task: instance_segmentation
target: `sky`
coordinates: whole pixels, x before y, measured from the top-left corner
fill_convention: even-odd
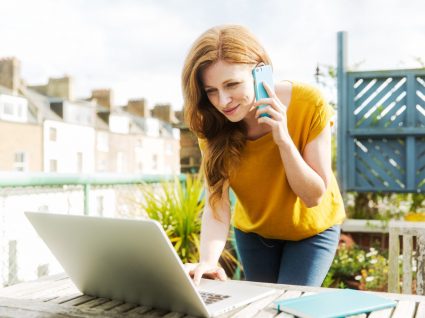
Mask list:
[[[336,65],[337,31],[346,31],[348,43],[348,67],[362,70],[409,68],[420,68],[419,58],[425,63],[425,1],[421,0],[213,0],[119,0],[0,0],[0,58],[14,56],[21,61],[22,76],[28,85],[44,84],[51,77],[71,76],[74,80],[74,96],[81,98],[89,97],[92,89],[109,88],[113,90],[114,102],[118,106],[126,104],[128,99],[145,98],[150,108],[159,103],[169,103],[177,110],[181,109],[183,102],[181,91],[180,75],[185,57],[194,40],[208,28],[221,24],[242,24],[251,30],[267,50],[273,61],[275,81],[290,80],[313,83],[316,66]]]

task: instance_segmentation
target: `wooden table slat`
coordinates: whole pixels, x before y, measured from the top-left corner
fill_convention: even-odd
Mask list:
[[[76,306],[70,306],[59,304],[41,302],[33,300],[17,299],[0,298],[0,317],[32,318],[37,317],[58,317],[69,318],[73,317],[84,318],[118,318],[117,316],[104,311],[99,311],[92,309],[81,309]]]
[[[114,308],[123,304],[124,302],[120,300],[109,300],[111,301],[102,304],[96,307],[96,309],[107,311],[108,311]]]
[[[146,312],[138,313],[137,310],[137,308],[135,308],[136,310],[132,310],[125,313],[125,317],[132,318],[140,317],[147,318],[163,317],[169,313],[169,311],[168,310],[156,309],[149,310]]]
[[[275,317],[278,318],[293,318],[296,317],[291,314],[285,313],[286,312],[281,312]]]
[[[82,295],[78,297],[63,303],[64,304],[68,306],[78,306],[83,304],[96,298],[93,296],[86,295]]]
[[[407,301],[408,300],[402,300],[400,301],[399,301],[393,313],[393,314],[392,318],[413,318],[415,313],[416,306],[415,303]]]
[[[394,308],[387,308],[377,311],[373,312],[367,317],[370,318],[390,318],[394,310]]]
[[[130,303],[122,303],[122,304],[111,309],[107,312],[116,314],[119,313],[124,313],[130,311],[130,310],[135,308],[139,306],[138,305]]]
[[[147,306],[138,306],[128,311],[128,313],[137,314],[142,314],[151,313],[152,309],[151,307]],[[168,314],[168,311],[167,312]]]
[[[348,318],[367,318],[367,314],[363,313],[363,314],[352,315],[347,317]]]
[[[425,317],[425,301],[418,303],[418,306],[415,317],[417,318],[421,318]]]
[[[261,311],[267,306],[280,296],[283,292],[284,291],[278,291],[278,289],[275,293],[270,296],[261,299],[248,305],[244,308],[234,315],[233,314],[232,318],[242,318],[257,317],[261,315]],[[266,315],[266,312],[263,312],[263,316]]]
[[[95,298],[91,300],[80,305],[77,305],[81,308],[94,308],[98,309],[97,307],[103,304],[111,301],[110,299],[99,297],[100,298]]]
[[[83,295],[81,292],[77,292],[75,293],[68,293],[64,295],[58,297],[50,300],[49,303],[62,304],[77,298],[82,296]]]
[[[175,313],[171,312],[167,314],[162,318],[182,318],[186,315],[181,313]]]
[[[0,289],[0,295],[5,295],[9,298],[0,298],[0,317],[17,317],[21,318],[46,317],[55,317],[60,316],[66,318],[74,317],[83,318],[115,318],[119,317],[130,318],[164,317],[169,318],[194,318],[187,315],[160,310],[134,304],[125,303],[121,301],[95,297],[81,294],[67,276],[61,275],[20,284]],[[305,296],[320,292],[334,290],[321,288],[285,285],[265,284],[250,282],[240,282],[244,284],[252,284],[276,288],[275,294],[222,315],[218,318],[240,317],[247,318],[251,317],[266,318],[292,318],[294,316],[278,312],[272,302],[277,299],[286,299]],[[387,309],[373,312],[369,315],[363,314],[350,317],[351,318],[425,318],[425,296],[372,292],[371,293],[397,300],[398,304],[395,309]]]
[[[425,301],[421,302],[419,302],[417,308],[415,316],[415,318],[421,318],[425,317]]]

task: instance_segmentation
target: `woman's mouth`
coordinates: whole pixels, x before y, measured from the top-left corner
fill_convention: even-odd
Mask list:
[[[223,109],[223,113],[226,115],[233,115],[236,111],[239,106],[238,104],[237,106],[225,109]]]

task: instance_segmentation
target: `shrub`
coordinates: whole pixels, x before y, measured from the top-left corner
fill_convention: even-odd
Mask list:
[[[141,187],[144,198],[144,202],[140,204],[149,217],[160,222],[177,252],[183,263],[199,261],[201,220],[201,215],[204,207],[205,201],[203,189],[203,178],[199,175],[187,175],[183,182],[176,178],[173,182],[163,182],[154,190],[154,186],[146,185]],[[220,262],[227,271],[228,276],[232,276],[234,270],[240,265],[235,255],[232,239],[234,235],[231,235],[221,258]]]
[[[378,250],[373,247],[366,251],[356,246],[349,248],[342,244],[337,251],[336,255],[326,278],[323,284],[324,287],[355,288],[357,289],[382,291],[387,290],[388,272],[388,260],[386,256],[379,254]]]

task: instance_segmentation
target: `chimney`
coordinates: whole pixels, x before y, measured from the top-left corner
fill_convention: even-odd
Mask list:
[[[146,100],[144,99],[136,99],[132,100],[129,100],[126,107],[128,112],[135,115],[147,118],[148,117],[150,117],[150,112],[146,104]]]
[[[57,78],[49,78],[46,91],[47,95],[53,97],[57,97],[62,98],[68,100],[73,100],[73,82],[72,78],[68,76],[63,76],[65,77]]]
[[[1,85],[11,90],[16,93],[19,88],[21,80],[21,63],[17,58],[13,57],[9,57],[0,59],[0,85]]]
[[[152,116],[156,118],[160,119],[168,123],[175,123],[178,121],[177,120],[170,104],[157,104],[159,105],[155,105],[154,109],[152,111]]]
[[[108,108],[110,111],[112,107],[112,90],[110,89],[95,89],[97,90],[92,90],[92,95],[90,99],[91,100],[95,99],[97,104],[101,105]]]

